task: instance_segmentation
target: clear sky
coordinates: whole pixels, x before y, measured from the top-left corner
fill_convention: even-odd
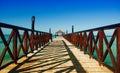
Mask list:
[[[0,22],[2,22],[11,24],[28,28],[31,28],[31,16],[33,16],[33,14],[36,18],[35,27],[36,30],[44,31],[48,32],[49,28],[51,28],[53,33],[60,29],[64,31],[64,33],[67,29],[69,33],[71,30],[72,25],[74,25],[75,31],[79,31],[84,30],[101,26],[110,25],[110,24],[119,23],[120,21],[120,0],[0,0]]]

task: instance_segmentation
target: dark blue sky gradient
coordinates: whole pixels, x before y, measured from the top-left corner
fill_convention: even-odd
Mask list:
[[[120,0],[0,0],[0,22],[8,23],[11,24],[24,27],[31,28],[31,16],[33,16],[33,14],[36,18],[35,29],[38,30],[44,31],[48,31],[49,28],[51,28],[53,33],[59,29],[60,29],[64,31],[69,30],[67,31],[71,32],[71,26],[74,25],[75,27],[75,31],[85,30],[86,29],[93,28],[101,26],[108,25],[120,22]]]

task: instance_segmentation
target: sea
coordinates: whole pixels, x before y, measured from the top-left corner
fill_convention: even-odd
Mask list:
[[[7,51],[3,60],[2,65],[2,66],[12,61],[12,60],[8,52],[9,51]],[[106,64],[111,67],[113,67],[112,61],[110,57],[110,54],[108,53],[106,58],[104,62]],[[111,47],[112,52],[114,56],[115,61],[116,59],[116,39],[115,39]],[[5,46],[2,41],[1,36],[0,38],[0,56],[2,55],[3,49],[4,51]],[[13,45],[13,39],[11,39],[11,41],[9,45],[10,50],[14,49],[13,48],[12,43]],[[107,48],[106,44],[104,43],[106,42],[102,42],[105,44],[103,46],[104,50],[103,48],[103,52],[104,54]],[[96,51],[94,51],[93,56],[94,58],[98,59],[98,55],[97,57]],[[21,49],[19,57],[21,57],[23,54],[22,49]],[[111,36],[107,36],[108,42],[110,42]],[[8,40],[9,36],[10,35],[5,35],[6,40]],[[53,40],[55,37],[55,35],[53,35],[52,38]],[[17,45],[20,45],[19,40],[18,41]],[[97,43],[97,46],[100,46],[98,44],[100,43]],[[90,53],[89,52],[87,49],[88,52],[86,53]],[[21,35],[21,37],[22,37],[22,36]],[[95,36],[95,38],[96,38],[96,37]],[[94,43],[93,44],[94,46]],[[29,50],[30,52],[30,49]]]

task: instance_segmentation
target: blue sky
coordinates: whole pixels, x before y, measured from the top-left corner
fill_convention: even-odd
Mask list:
[[[49,28],[51,28],[53,33],[60,29],[64,31],[64,33],[67,29],[69,33],[71,30],[72,25],[74,25],[75,31],[79,31],[84,30],[101,26],[110,25],[110,24],[119,23],[120,21],[120,0],[0,0],[0,22],[2,22],[11,24],[28,28],[31,28],[31,16],[33,16],[33,14],[36,18],[35,27],[36,30],[44,31],[48,32]]]

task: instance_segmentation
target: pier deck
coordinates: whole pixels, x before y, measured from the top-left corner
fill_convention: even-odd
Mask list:
[[[35,52],[32,56],[28,57],[29,58],[24,57],[19,60],[18,59],[18,64],[12,64],[1,70],[0,73],[8,73],[6,72],[13,73],[114,73],[108,69],[107,68],[103,66],[99,66],[98,62],[94,59],[90,59],[89,56],[89,55],[83,53],[85,52],[81,51],[62,37],[58,37],[54,39],[53,42],[49,43],[48,46],[44,47],[43,49],[39,49],[39,51]]]

